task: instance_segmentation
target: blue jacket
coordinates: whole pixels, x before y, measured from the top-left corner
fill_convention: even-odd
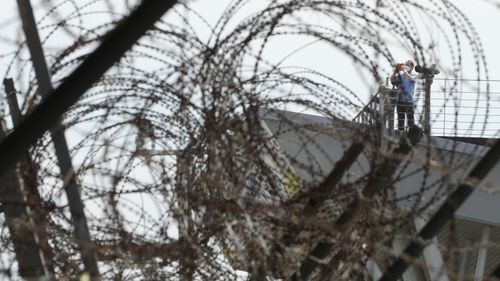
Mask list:
[[[418,76],[415,72],[411,72],[413,73],[410,73],[411,79],[407,77],[404,73],[402,74],[397,73],[401,79],[401,82],[399,86],[398,101],[399,102],[408,102],[413,103],[414,101],[414,94],[416,86],[416,84]]]

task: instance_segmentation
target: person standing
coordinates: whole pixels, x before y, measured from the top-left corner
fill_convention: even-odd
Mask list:
[[[414,94],[418,77],[418,76],[414,71],[414,65],[413,61],[409,60],[404,64],[401,69],[396,75],[400,82],[398,91],[397,104],[398,126],[398,130],[403,131],[405,128],[405,117],[409,128],[415,126],[414,117]]]
[[[401,79],[398,73],[403,70],[404,65],[403,63],[399,63],[395,65],[395,69],[390,77],[390,81],[392,85],[392,89],[387,89],[385,93],[384,99],[385,113],[384,119],[388,121],[388,128],[393,131],[394,127],[394,115],[397,103],[399,90],[401,85]]]

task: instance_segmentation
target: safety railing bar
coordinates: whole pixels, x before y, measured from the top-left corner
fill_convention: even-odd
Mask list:
[[[500,100],[484,99],[473,99],[461,98],[460,101],[468,101],[485,102],[500,102]],[[447,98],[432,98],[433,101],[438,100],[447,100],[451,102],[455,100]]]
[[[460,90],[462,91],[454,91],[450,92],[456,95],[463,94],[480,94],[499,95],[500,97],[500,91],[466,91]],[[449,91],[446,91],[442,89],[438,90],[431,91],[431,94],[438,94],[446,93],[450,97]],[[414,93],[423,93],[426,92],[422,89],[415,89]],[[397,92],[397,90],[394,90],[390,89],[387,91],[392,92]],[[438,99],[433,97],[432,97],[432,99]]]
[[[459,125],[467,124],[476,123],[481,120],[473,120],[455,121],[451,120],[451,121],[446,120],[446,123],[458,124]],[[442,123],[443,122],[442,118],[438,118],[440,119],[434,119],[433,122],[438,122]],[[500,124],[500,122],[498,121],[492,121],[487,123],[491,124]],[[485,126],[489,126],[488,124]]]
[[[481,131],[496,132],[500,132],[500,130],[496,129],[486,129],[472,128],[451,128],[449,126],[447,130],[452,131]],[[438,129],[442,129],[442,127],[434,127],[432,128]]]
[[[370,114],[370,115],[375,113],[369,112],[367,110],[367,109],[374,110],[371,108],[372,104],[376,104],[378,102],[376,102],[379,98],[379,92],[377,92],[363,108],[353,119],[355,121],[359,119],[357,118],[362,118],[363,115]],[[377,112],[376,107],[374,111],[375,112]]]
[[[446,107],[452,107],[468,109],[500,109],[500,107],[484,106],[451,106],[452,105]],[[431,105],[431,108],[443,108],[443,106],[441,106]]]
[[[435,81],[439,80],[440,81],[459,81],[476,82],[500,82],[500,79],[484,79],[466,78],[459,78],[461,79],[453,78],[446,78],[439,77],[441,78],[434,78]]]
[[[496,95],[500,95],[500,92],[494,91],[496,92],[488,91],[476,91],[478,90],[472,91],[466,91],[460,90],[462,91],[452,91],[453,94],[483,94]],[[449,94],[449,91],[436,90],[431,92],[432,93],[441,93],[445,92]],[[421,90],[415,90],[415,92],[421,92]]]
[[[441,113],[438,115],[455,116],[475,116],[482,117],[480,116],[496,117],[500,117],[500,114],[491,114],[485,115],[487,114],[482,115],[466,113],[462,113],[456,114],[453,112],[451,113]],[[418,115],[417,113],[416,115]]]

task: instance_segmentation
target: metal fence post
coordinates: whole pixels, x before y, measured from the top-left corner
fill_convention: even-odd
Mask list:
[[[482,231],[481,238],[481,243],[478,255],[475,272],[474,277],[474,281],[479,281],[483,280],[484,276],[484,271],[485,271],[487,255],[488,245],[490,234],[490,229],[488,226],[484,226]]]
[[[386,127],[386,110],[385,106],[386,98],[386,93],[387,89],[386,87],[382,85],[380,88],[379,93],[379,110],[380,120],[382,125],[382,129]]]
[[[19,275],[27,280],[37,279],[45,275],[45,272],[40,253],[40,249],[36,240],[34,227],[29,218],[26,208],[26,203],[23,196],[15,170],[11,168],[0,175],[0,201],[2,205],[6,223],[10,233],[10,237],[13,243],[17,261],[19,264]],[[0,124],[0,139],[5,136],[5,128]]]
[[[424,97],[424,132],[427,136],[431,135],[430,116],[430,108],[431,104],[430,99],[431,90],[432,78],[425,77],[424,84],[424,92],[425,90]]]
[[[58,122],[50,130],[51,135],[60,169],[61,177],[67,182],[65,188],[75,230],[76,242],[80,249],[83,262],[86,270],[92,277],[96,278],[100,275],[98,270],[96,253],[93,248],[84,211],[84,207],[77,182],[75,172],[71,160],[67,143],[64,134],[63,126]],[[22,21],[24,31],[30,52],[39,86],[39,93],[45,98],[49,93],[53,91],[49,73],[45,59],[31,5],[29,0],[17,0],[18,6]]]
[[[47,213],[44,209],[43,201],[38,189],[38,181],[37,168],[29,152],[26,152],[19,162],[18,171],[18,175],[21,180],[20,184],[21,192],[24,194],[26,202],[26,210],[29,217],[33,220],[33,224],[35,228],[34,233],[36,234],[38,242],[43,254],[43,263],[48,274],[53,276],[54,272],[53,263],[53,252],[48,240],[47,226],[48,224]],[[4,79],[4,85],[8,104],[14,128],[19,125],[22,120],[22,115],[19,109],[16,94],[16,90],[12,79]]]
[[[430,137],[431,133],[431,124],[430,126],[431,119],[430,115],[431,111],[431,88],[433,81],[435,75],[439,74],[439,72],[434,64],[430,67],[420,66],[415,66],[415,70],[423,75],[424,79],[424,92],[425,90],[424,97],[424,134]]]

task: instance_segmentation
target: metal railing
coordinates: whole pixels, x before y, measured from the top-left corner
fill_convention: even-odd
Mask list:
[[[443,78],[434,78],[430,92],[429,121],[430,134],[434,136],[481,138],[498,138],[500,133],[500,80],[457,79]],[[396,101],[390,99],[398,90],[391,87],[387,78],[386,84],[381,86],[377,92],[354,119],[355,122],[366,124],[382,123],[386,127],[391,129],[396,128],[398,122]],[[425,113],[425,104],[424,79],[419,79],[415,92],[414,115],[416,125],[422,127],[426,126]],[[406,120],[405,129],[409,126]]]

